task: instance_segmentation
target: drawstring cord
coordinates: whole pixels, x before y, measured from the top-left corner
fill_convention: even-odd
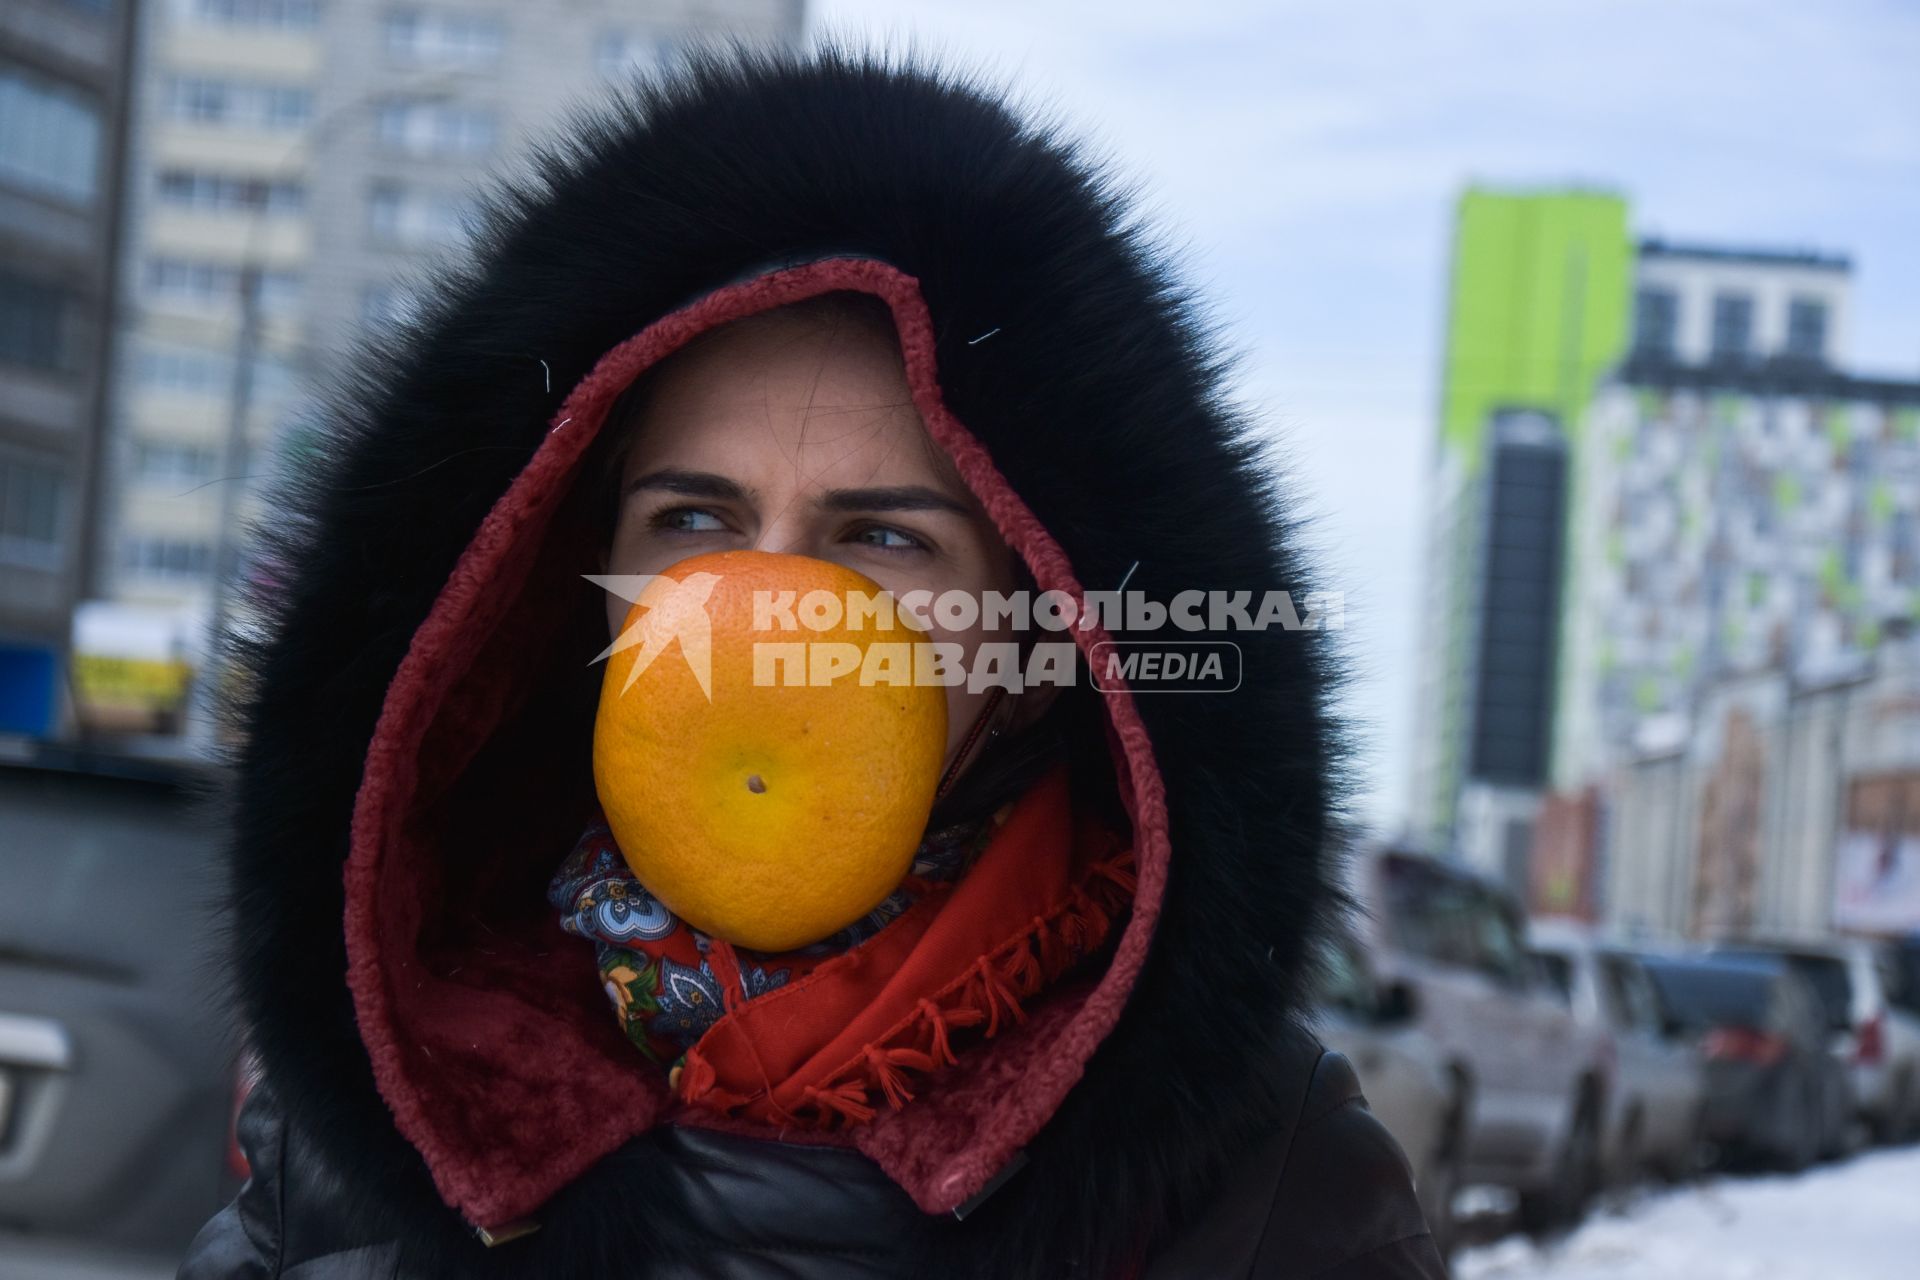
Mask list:
[[[1005,689],[996,685],[990,692],[988,703],[976,718],[937,787],[934,798],[937,803],[949,791],[970,759],[984,732],[989,737],[997,737],[1000,730],[996,727],[989,730],[987,726],[991,718],[998,710],[1005,695]]]

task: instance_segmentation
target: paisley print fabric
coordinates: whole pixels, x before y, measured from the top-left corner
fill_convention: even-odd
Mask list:
[[[678,918],[633,876],[602,814],[596,813],[551,881],[547,897],[564,931],[595,943],[602,983],[625,1035],[650,1059],[664,1066],[678,1060],[726,1011],[726,994],[709,958],[712,938]],[[796,950],[771,955],[736,947],[742,999],[758,997],[878,934],[922,896],[927,885],[957,881],[985,845],[995,825],[990,821],[932,830],[923,842],[899,888],[867,914],[826,939]]]

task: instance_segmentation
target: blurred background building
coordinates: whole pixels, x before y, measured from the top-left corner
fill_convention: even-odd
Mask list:
[[[1327,498],[1363,686],[1408,630],[1377,598],[1419,542],[1416,731],[1409,762],[1373,770],[1405,789],[1406,840],[1369,852],[1398,867],[1366,901],[1381,936],[1350,939],[1347,1048],[1415,1165],[1436,1226],[1480,1136],[1501,1159],[1491,1185],[1541,1196],[1515,1151],[1571,1172],[1585,1114],[1616,1156],[1629,1135],[1635,1055],[1667,1032],[1647,991],[1607,985],[1637,1025],[1599,1041],[1564,1026],[1627,953],[1789,934],[1816,970],[1905,936],[1906,986],[1821,987],[1847,1021],[1813,1027],[1814,1053],[1920,1086],[1920,1024],[1889,1019],[1893,1002],[1920,1015],[1920,362],[1900,352],[1912,193],[1911,22],[1761,4],[1730,42],[1723,13],[1663,11],[1656,42],[1607,6],[1464,5],[1394,24],[1338,4],[1107,14],[791,0],[0,0],[0,1024],[0,1276],[162,1276],[239,1174],[229,1126],[245,1079],[211,974],[220,836],[197,791],[217,771],[207,635],[234,619],[233,582],[272,576],[244,543],[266,479],[322,444],[314,390],[413,312],[421,273],[466,245],[477,192],[577,103],[712,36],[798,46],[809,16],[881,43],[916,34],[1006,80],[1134,162],[1174,226],[1194,228],[1269,380],[1251,398],[1303,423],[1305,492]],[[1433,409],[1417,356],[1436,319],[1445,333]],[[1452,201],[1443,306],[1429,316],[1440,234]],[[1621,184],[1533,181],[1570,162]],[[1433,467],[1416,481],[1412,432],[1433,430]],[[1427,492],[1426,536],[1404,534],[1416,482]],[[1640,229],[1654,213],[1689,227],[1684,242]],[[1605,1111],[1578,1105],[1598,1078],[1616,1085]],[[1803,229],[1838,243],[1755,245]],[[1508,174],[1517,185],[1454,185],[1473,172]]]
[[[58,636],[73,618],[72,698],[58,732],[108,737],[128,749],[197,755],[212,732],[204,637],[227,622],[228,583],[264,568],[241,563],[240,537],[266,474],[313,445],[306,394],[358,336],[410,311],[409,271],[463,243],[475,190],[567,108],[610,81],[664,61],[682,46],[713,36],[790,44],[801,39],[800,0],[706,0],[668,5],[586,0],[401,4],[388,0],[156,0],[142,9],[131,147],[106,169],[126,173],[128,232],[120,283],[122,334],[112,392],[97,570],[89,586],[51,605],[47,625]],[[127,16],[128,6],[78,5]],[[110,185],[98,203],[115,208]]]
[[[1717,937],[1770,929],[1818,932],[1838,925],[1896,931],[1920,927],[1920,846],[1908,847],[1920,813],[1905,797],[1920,755],[1905,724],[1920,692],[1910,633],[1920,614],[1920,382],[1847,370],[1851,262],[1831,253],[1632,240],[1625,200],[1602,192],[1468,190],[1458,207],[1429,554],[1419,740],[1410,803],[1412,838],[1530,895],[1535,910],[1675,935]]]
[[[315,447],[311,392],[354,348],[412,312],[418,271],[464,245],[477,190],[574,102],[712,35],[794,45],[804,37],[799,0],[712,0],[668,6],[599,0],[151,0],[24,0],[6,9],[0,167],[5,402],[0,435],[0,728],[17,746],[67,743],[192,759],[208,750],[213,696],[205,637],[228,621],[231,583],[273,569],[242,562],[242,538],[264,476]],[[1626,194],[1601,187],[1469,187],[1455,210],[1426,556],[1416,737],[1407,802],[1411,838],[1511,883],[1579,884],[1584,910],[1606,913],[1605,837],[1627,816],[1606,782],[1627,767],[1711,739],[1700,726],[1726,682],[1778,675],[1801,697],[1855,677],[1889,637],[1920,614],[1914,450],[1920,449],[1915,383],[1849,368],[1853,266],[1839,254],[1636,238]],[[1693,922],[1692,908],[1645,917]],[[1565,832],[1589,832],[1575,858]]]
[[[1512,192],[1473,188],[1461,197],[1456,217],[1441,388],[1439,436],[1432,475],[1415,751],[1408,810],[1415,839],[1438,848],[1459,843],[1470,863],[1515,876],[1523,870],[1537,798],[1546,779],[1558,635],[1557,616],[1571,436],[1601,376],[1618,360],[1626,334],[1633,255],[1623,197],[1585,190]]]
[[[315,445],[314,390],[361,339],[375,343],[411,307],[410,275],[463,242],[476,188],[528,158],[528,142],[569,107],[707,37],[791,45],[803,38],[801,0],[7,0],[0,4],[0,1023],[0,1276],[169,1276],[191,1237],[244,1173],[229,1127],[246,1079],[216,974],[219,833],[203,792],[218,773],[207,635],[233,618],[232,582],[271,569],[246,560],[245,532],[272,472]]]
[[[132,8],[106,0],[16,0],[0,7],[0,734],[38,740],[58,731],[63,719],[70,629],[76,606],[95,591],[93,567],[110,368],[117,340],[115,274],[121,227],[121,187],[127,134]]]

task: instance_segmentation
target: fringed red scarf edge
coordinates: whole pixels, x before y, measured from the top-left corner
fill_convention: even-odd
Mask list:
[[[986,952],[959,978],[917,1004],[916,1008],[877,1040],[869,1042],[819,1084],[805,1086],[801,1104],[783,1107],[766,1088],[744,1095],[717,1088],[716,1071],[696,1045],[688,1051],[675,1090],[683,1103],[726,1116],[812,1131],[837,1130],[874,1120],[882,1104],[898,1112],[916,1097],[912,1087],[957,1060],[952,1033],[979,1029],[982,1039],[993,1039],[1006,1027],[1027,1021],[1027,1004],[1070,967],[1102,946],[1119,914],[1132,903],[1137,885],[1132,847],[1109,858],[1090,862],[1080,883],[1052,910],[1035,915],[1024,929]]]

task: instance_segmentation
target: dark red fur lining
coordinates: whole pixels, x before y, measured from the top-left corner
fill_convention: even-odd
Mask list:
[[[441,864],[447,823],[457,822],[474,847],[458,846],[492,885],[511,891],[517,877],[490,864],[574,820],[571,813],[518,820],[463,812],[464,799],[499,791],[497,776],[537,788],[544,775],[508,752],[496,761],[485,754],[504,724],[536,723],[540,708],[528,689],[541,662],[570,661],[555,648],[553,617],[579,580],[548,533],[580,458],[617,396],[646,368],[710,327],[836,288],[879,295],[893,311],[914,401],[928,427],[1042,588],[1085,598],[1067,557],[941,400],[930,318],[914,278],[873,259],[831,258],[719,289],[661,319],[605,355],[567,398],[543,443],[479,528],[411,644],[388,690],[358,793],[345,872],[348,980],[377,1083],[401,1131],[422,1154],[444,1199],[474,1224],[491,1226],[528,1215],[595,1161],[663,1119],[670,1104],[663,1079],[634,1068],[630,1049],[606,1020],[586,948],[570,947],[546,919],[453,911]],[[971,1198],[1051,1117],[1117,1019],[1141,967],[1160,909],[1169,857],[1164,792],[1145,729],[1125,687],[1105,689],[1122,793],[1129,802],[1138,880],[1133,911],[1106,973],[1094,985],[1051,992],[1021,1025],[971,1052],[913,1105],[858,1128],[853,1140],[928,1212],[944,1212]],[[484,766],[495,786],[458,790],[461,777]],[[1084,651],[1108,637],[1097,625],[1074,633]]]

